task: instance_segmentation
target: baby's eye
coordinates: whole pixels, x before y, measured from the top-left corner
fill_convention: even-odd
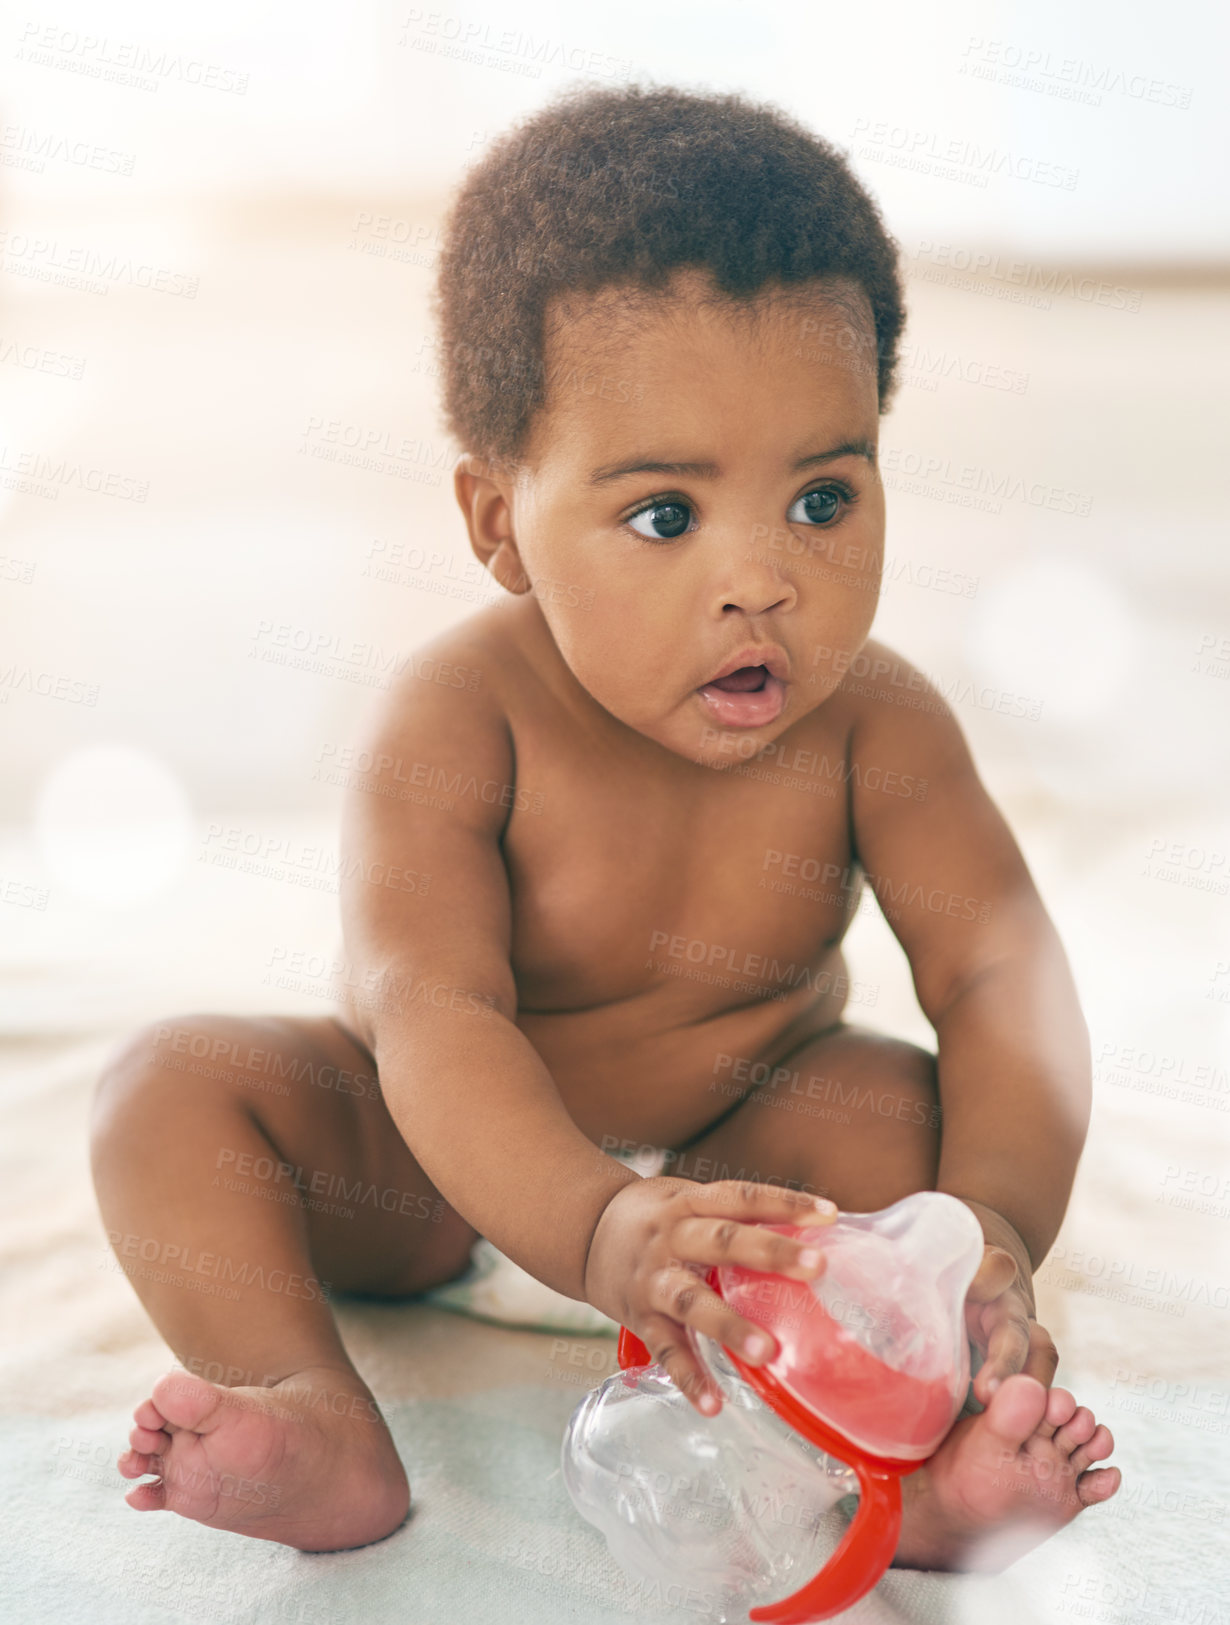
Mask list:
[[[842,494],[837,488],[829,486],[809,491],[795,501],[787,513],[787,520],[793,523],[824,525],[830,523],[839,510]]]
[[[687,531],[691,510],[685,503],[674,501],[665,501],[651,504],[629,518],[627,524],[638,534],[650,540],[667,540],[675,538]],[[646,521],[651,528],[647,530],[638,528],[638,521]]]

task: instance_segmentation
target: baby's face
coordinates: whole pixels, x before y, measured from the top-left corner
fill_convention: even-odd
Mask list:
[[[878,400],[869,311],[861,345],[851,349],[851,316],[815,291],[805,302],[758,300],[754,319],[731,313],[699,271],[677,274],[671,300],[650,300],[619,316],[609,295],[592,297],[548,341],[551,393],[534,426],[525,469],[508,488],[507,520],[519,559],[564,660],[579,683],[609,714],[667,749],[702,765],[728,765],[776,739],[829,696],[870,632],[879,593],[885,517],[877,466]]]

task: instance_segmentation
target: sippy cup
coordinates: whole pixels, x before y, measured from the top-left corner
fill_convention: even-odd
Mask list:
[[[571,1419],[562,1446],[563,1481],[578,1511],[604,1534],[614,1559],[636,1580],[653,1582],[718,1621],[750,1619],[782,1625],[808,1625],[848,1609],[878,1581],[895,1553],[901,1522],[901,1479],[936,1450],[966,1398],[970,1370],[962,1304],[984,1252],[981,1228],[966,1205],[945,1194],[923,1191],[872,1214],[841,1213],[827,1226],[766,1225],[822,1247],[826,1267],[809,1282],[723,1264],[708,1270],[706,1281],[729,1305],[776,1336],[777,1356],[760,1368],[690,1327],[688,1340],[723,1392],[721,1412],[701,1417],[628,1327],[620,1328],[619,1370],[584,1397]],[[856,1514],[833,1551],[837,1501],[858,1494]]]

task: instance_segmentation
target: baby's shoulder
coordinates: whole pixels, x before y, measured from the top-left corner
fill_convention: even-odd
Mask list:
[[[501,602],[474,613],[456,625],[400,652],[387,687],[375,699],[360,731],[370,751],[426,745],[452,756],[504,754],[508,751],[507,699],[525,659]]]
[[[937,693],[924,672],[906,655],[877,639],[868,639],[858,653],[849,658],[837,657],[841,680],[837,693],[847,699],[855,710],[865,710],[869,704],[884,704],[890,692],[917,693],[926,690]]]
[[[890,753],[896,759],[909,758],[918,765],[930,757],[964,750],[964,739],[950,704],[927,674],[907,656],[879,640],[868,640],[860,651],[848,661],[833,697],[847,717],[853,757]]]
[[[419,684],[457,694],[480,695],[495,703],[524,657],[503,600],[478,611],[404,653],[400,659],[393,691],[404,701],[411,701],[420,693]]]

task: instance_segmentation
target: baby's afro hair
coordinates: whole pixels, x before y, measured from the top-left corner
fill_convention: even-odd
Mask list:
[[[741,95],[634,86],[612,88],[575,87],[500,137],[467,174],[447,217],[434,302],[442,367],[444,412],[449,430],[464,450],[513,466],[523,459],[534,414],[547,400],[545,315],[551,295],[594,292],[609,286],[661,290],[678,266],[706,267],[723,294],[745,302],[761,290],[836,278],[860,288],[871,308],[880,413],[891,403],[905,310],[895,244],[872,201],[838,150],[771,105],[754,103]]]

